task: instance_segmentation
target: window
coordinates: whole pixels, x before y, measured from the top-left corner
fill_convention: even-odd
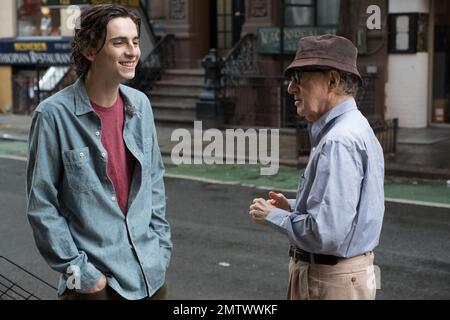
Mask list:
[[[232,0],[216,0],[217,12],[217,49],[232,48],[232,16],[233,12],[232,7]]]
[[[61,36],[61,19],[60,8],[53,8],[41,5],[41,0],[17,0],[17,10],[18,36]]]
[[[293,27],[296,26],[312,27],[325,26],[334,26],[338,25],[340,4],[340,0],[285,0],[285,8],[284,12],[285,26]]]
[[[402,14],[389,14],[389,53],[417,53],[417,28],[418,14],[414,13],[409,14],[406,13]]]
[[[338,25],[339,22],[340,0],[318,0],[317,3],[317,26],[331,26]]]
[[[245,21],[245,0],[215,0],[211,2],[210,13],[212,18],[211,22],[212,26],[211,35],[211,46],[216,48],[225,50],[230,49],[239,41],[243,25]]]

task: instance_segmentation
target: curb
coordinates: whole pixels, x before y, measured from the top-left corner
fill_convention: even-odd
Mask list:
[[[12,141],[27,142],[28,140],[28,138],[24,136],[17,135],[13,135],[5,133],[1,133],[0,136],[0,140]]]
[[[413,166],[401,165],[394,163],[385,162],[385,176],[399,177],[412,178],[434,180],[450,180],[450,169],[429,168],[431,167]],[[285,166],[299,169],[306,168],[307,162],[304,158],[297,160],[292,160],[280,159],[279,164]],[[160,153],[164,156],[171,156],[171,151],[162,149]]]
[[[385,164],[385,172],[386,176],[400,177],[435,180],[450,180],[450,169],[445,169],[428,167],[397,164],[386,161]],[[306,159],[303,156],[301,159],[295,160],[280,159],[278,164],[285,166],[298,169],[305,168],[307,163]],[[28,138],[27,136],[18,134],[0,133],[0,140],[8,141],[27,142]],[[171,149],[161,149],[162,156],[171,156]]]
[[[275,188],[268,186],[257,186],[255,185],[242,183],[238,181],[221,181],[216,179],[204,178],[193,176],[175,174],[165,173],[164,178],[175,179],[188,180],[207,183],[223,185],[228,185],[252,188],[265,191],[275,190],[279,192],[295,194],[298,190],[290,189]],[[450,209],[450,204],[446,204],[435,202],[418,201],[405,199],[385,197],[385,203],[393,203],[406,204],[429,207],[439,208]],[[9,156],[0,155],[0,159],[6,159],[26,162],[27,160],[25,157]]]
[[[237,181],[222,181],[214,179],[197,177],[193,176],[173,174],[169,174],[165,173],[164,178],[175,179],[187,180],[199,182],[215,184],[224,185],[229,185],[243,187],[252,188],[264,191],[268,191],[275,190],[278,192],[288,193],[295,194],[298,190],[288,189],[283,189],[275,188],[267,186],[258,186],[249,184],[241,183]],[[385,197],[385,203],[394,203],[412,205],[436,208],[450,209],[450,204],[435,202],[419,201],[407,199]]]
[[[385,172],[387,176],[393,176],[402,177],[423,179],[438,180],[450,180],[450,170],[448,169],[432,168],[428,167],[418,166],[413,167],[405,165],[400,165],[395,163],[391,163],[387,162],[385,168]]]

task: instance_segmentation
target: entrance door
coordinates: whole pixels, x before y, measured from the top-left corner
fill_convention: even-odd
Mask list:
[[[435,15],[434,38],[435,47],[434,48],[433,93],[432,116],[432,123],[450,123],[450,4],[446,1],[434,1],[435,5]]]
[[[211,47],[218,49],[219,53],[223,55],[239,41],[243,23],[245,22],[245,0],[213,0],[211,8],[212,25],[211,42]]]

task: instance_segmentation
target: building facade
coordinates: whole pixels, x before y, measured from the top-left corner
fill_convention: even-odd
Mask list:
[[[449,103],[450,97],[450,4],[443,0],[191,0],[147,0],[140,3],[148,15],[157,40],[171,33],[175,38],[173,68],[183,71],[202,69],[202,60],[213,47],[218,55],[228,60],[244,58],[235,53],[245,45],[243,39],[251,34],[252,54],[245,59],[252,59],[253,70],[232,78],[242,87],[235,92],[233,113],[235,125],[274,126],[288,127],[292,125],[295,111],[285,92],[287,84],[281,72],[293,58],[299,37],[312,34],[334,33],[346,35],[359,47],[359,68],[365,80],[365,88],[359,98],[360,106],[368,118],[372,120],[398,118],[400,127],[419,128],[430,126],[450,127]],[[37,103],[36,83],[44,77],[50,67],[56,65],[67,66],[70,38],[73,33],[70,23],[74,13],[69,4],[89,4],[91,1],[7,0],[2,2],[0,38],[0,110],[25,113]],[[127,5],[136,6],[136,1],[118,1]]]
[[[177,66],[181,68],[197,68],[210,47],[217,48],[220,56],[226,56],[244,34],[255,34],[259,46],[256,58],[264,68],[263,75],[281,75],[281,71],[292,57],[297,38],[302,35],[335,32],[351,35],[360,50],[359,69],[368,82],[364,101],[369,109],[366,114],[373,118],[398,118],[400,127],[419,128],[436,125],[446,127],[450,122],[449,114],[450,84],[450,4],[444,0],[393,0],[371,1],[307,0],[179,0],[163,1],[151,1],[150,15],[158,26],[157,34],[172,33],[177,36]],[[380,28],[368,29],[367,24],[373,21],[375,11],[367,10],[374,5],[380,9]],[[280,29],[284,27],[286,51],[281,54],[278,48]]]

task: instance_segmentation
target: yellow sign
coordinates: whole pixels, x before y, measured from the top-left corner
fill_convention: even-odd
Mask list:
[[[48,51],[47,43],[43,42],[16,42],[18,43],[14,43],[14,47],[15,51],[37,51],[39,52]]]
[[[114,3],[119,4],[126,6],[133,7],[139,7],[140,5],[140,0],[41,0],[41,5],[44,6],[58,6],[81,5],[89,5]]]

